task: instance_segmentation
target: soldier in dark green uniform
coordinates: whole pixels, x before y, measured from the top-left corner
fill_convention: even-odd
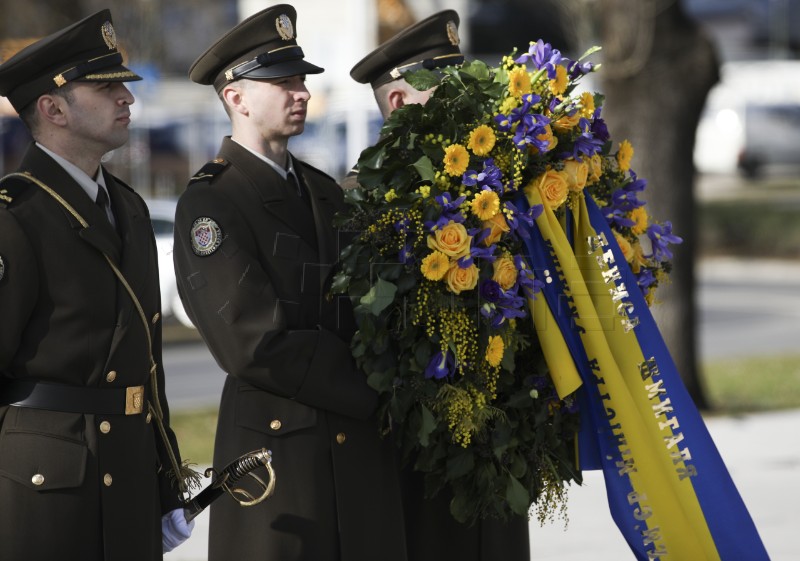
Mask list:
[[[28,149],[18,171],[0,180],[0,505],[0,560],[153,561],[188,537],[192,529],[183,515],[181,461],[169,420],[161,358],[161,318],[156,246],[147,208],[141,197],[100,165],[103,155],[127,142],[132,95],[122,82],[141,79],[123,65],[109,11],[105,9],[31,45],[0,65],[0,94],[8,97],[36,140]]]
[[[445,559],[464,561],[526,561],[530,559],[530,550],[528,521],[523,517],[516,517],[506,523],[491,519],[481,521],[473,528],[459,523],[449,513],[450,496],[444,491],[429,499],[424,498],[424,484],[422,474],[413,470],[413,460],[403,468],[401,479],[409,560],[418,561],[438,561]],[[437,13],[403,30],[368,54],[351,69],[351,77],[358,82],[371,85],[381,113],[385,119],[395,110],[409,103],[426,103],[433,90],[418,91],[403,79],[404,73],[424,68],[432,70],[462,63],[464,58],[460,50],[459,17],[454,10],[445,10]],[[357,184],[357,169],[353,169],[342,182],[343,189],[352,188]]]
[[[296,9],[286,4],[270,7],[241,22],[204,52],[189,69],[192,81],[215,88],[232,122],[232,135],[224,139],[217,156],[191,179],[177,206],[173,262],[184,307],[227,376],[220,405],[214,460],[219,469],[247,450],[270,448],[277,479],[275,495],[257,506],[242,509],[234,501],[217,501],[211,506],[209,560],[405,561],[406,557],[401,503],[391,440],[381,438],[376,417],[377,396],[355,365],[349,346],[354,330],[349,300],[329,298],[329,276],[341,245],[331,220],[344,206],[342,191],[332,178],[293,156],[287,149],[290,137],[303,133],[309,96],[304,76],[324,71],[305,60],[302,48],[296,42]]]

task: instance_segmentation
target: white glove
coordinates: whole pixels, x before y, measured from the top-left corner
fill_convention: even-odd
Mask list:
[[[178,508],[162,516],[162,545],[163,553],[170,552],[190,537],[196,521],[187,522],[185,516],[183,508]]]

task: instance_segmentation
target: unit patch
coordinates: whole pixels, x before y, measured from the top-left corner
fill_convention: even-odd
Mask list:
[[[194,220],[191,230],[191,237],[192,249],[195,254],[199,256],[208,256],[214,253],[221,245],[223,236],[222,230],[214,219],[207,217],[201,217]]]

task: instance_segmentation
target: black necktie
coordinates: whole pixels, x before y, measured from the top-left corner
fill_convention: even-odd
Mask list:
[[[103,187],[98,184],[98,191],[95,203],[100,207],[104,214],[111,223],[114,224],[114,220],[110,216],[110,201],[108,195],[106,191]]]

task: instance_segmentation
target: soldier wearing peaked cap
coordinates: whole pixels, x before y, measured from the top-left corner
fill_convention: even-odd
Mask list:
[[[277,480],[275,495],[257,506],[243,509],[233,501],[218,501],[211,506],[209,560],[252,559],[326,561],[402,561],[406,560],[401,505],[392,442],[382,438],[376,416],[377,396],[356,367],[349,348],[354,329],[350,300],[329,299],[329,276],[341,245],[331,219],[344,207],[342,190],[330,177],[289,153],[288,139],[303,132],[309,95],[304,76],[324,71],[306,60],[297,40],[297,21],[294,7],[282,3],[247,18],[213,44],[191,65],[190,79],[215,88],[232,122],[232,135],[223,139],[218,155],[191,179],[177,206],[173,261],[184,306],[226,376],[219,413],[213,464],[220,469],[244,451],[263,448],[271,449]]]
[[[155,242],[147,209],[141,197],[100,165],[102,155],[126,143],[133,98],[123,82],[141,79],[123,65],[109,11],[103,10],[36,42],[0,65],[0,94],[8,97],[34,138],[17,172],[0,179],[0,450],[0,503],[5,523],[0,525],[0,560],[150,561],[162,559],[162,553],[188,537],[191,528],[183,518],[181,491],[185,491],[181,461],[169,418],[161,359],[160,295]]]
[[[350,75],[357,82],[371,85],[379,110],[385,120],[395,110],[407,104],[425,104],[432,93],[433,89],[419,91],[406,82],[403,77],[406,73],[422,69],[436,70],[448,66],[454,66],[463,63],[464,57],[460,49],[460,40],[458,29],[460,20],[457,12],[453,10],[445,10],[434,14],[406,28],[368,54],[351,69]],[[342,181],[342,187],[348,189],[357,186],[357,171],[354,167]]]
[[[408,558],[417,561],[438,561],[442,559],[457,559],[461,561],[526,561],[530,559],[530,549],[528,522],[523,516],[505,522],[493,519],[484,520],[471,527],[458,523],[449,512],[450,496],[442,490],[434,498],[426,498],[423,474],[413,470],[413,459],[401,470],[401,484],[407,541]],[[454,10],[443,10],[403,30],[368,54],[351,69],[351,77],[358,82],[371,85],[381,113],[385,119],[395,110],[409,103],[426,103],[433,90],[417,91],[402,78],[408,72],[424,68],[433,70],[463,63],[458,32],[459,16]],[[343,189],[355,187],[357,183],[357,170],[353,169],[342,182]]]

